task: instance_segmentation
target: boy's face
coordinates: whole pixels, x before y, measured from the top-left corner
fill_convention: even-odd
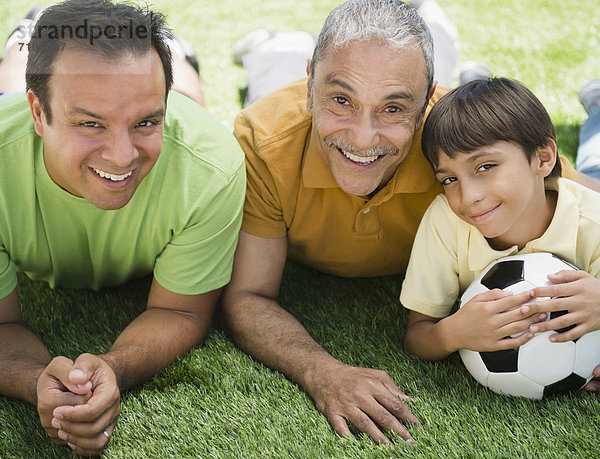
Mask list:
[[[468,153],[459,153],[453,158],[449,158],[445,153],[440,152],[438,165],[435,171],[436,177],[441,183],[453,212],[464,221],[476,227],[488,241],[493,248],[501,250],[517,245],[521,248],[528,242],[541,236],[547,228],[553,216],[555,199],[546,199],[544,179],[549,173],[549,163],[544,159],[545,154],[536,156],[529,162],[522,147],[512,142],[501,141]],[[550,171],[556,159],[555,154]]]

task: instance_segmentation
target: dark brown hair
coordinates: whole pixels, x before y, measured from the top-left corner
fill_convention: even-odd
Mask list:
[[[143,7],[121,3],[113,3],[109,0],[69,0],[62,3],[47,7],[36,23],[29,46],[26,75],[26,85],[39,99],[48,122],[52,122],[49,102],[51,95],[48,83],[54,71],[53,65],[60,52],[66,48],[83,50],[110,59],[118,59],[126,55],[141,56],[154,49],[158,52],[165,75],[165,101],[173,81],[171,54],[165,39],[173,37],[170,30],[166,28],[164,16]]]
[[[535,95],[519,82],[505,78],[493,78],[486,80],[476,80],[455,88],[439,100],[434,106],[428,116],[423,129],[422,142],[423,153],[434,169],[438,166],[440,151],[451,158],[460,153],[468,153],[501,141],[513,142],[521,146],[529,162],[534,158],[539,148],[547,146],[550,140],[556,140],[555,130],[549,114]],[[561,172],[560,162],[558,159],[549,176],[560,176]]]

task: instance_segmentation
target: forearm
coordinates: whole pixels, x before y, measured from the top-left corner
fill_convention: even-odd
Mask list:
[[[271,368],[281,372],[289,379],[294,381],[303,386],[309,393],[319,371],[341,363],[335,359],[312,338],[303,326],[296,318],[281,307],[274,299],[248,293],[235,295],[226,295],[222,309],[231,339],[244,351]]]
[[[435,321],[423,320],[409,325],[405,338],[404,347],[406,351],[424,360],[435,361],[443,359],[458,349],[457,345],[449,328],[448,317],[436,322]]]
[[[20,399],[35,405],[37,404],[37,380],[51,359],[49,354],[43,343],[30,331],[20,324],[0,324],[0,372],[0,394],[12,398]]]
[[[156,308],[150,308],[145,311],[132,322],[128,326],[117,339],[109,351],[105,354],[100,356],[111,366],[116,375],[119,389],[123,391],[146,381],[173,362],[177,357],[183,355],[190,349],[203,341],[209,329],[210,321],[200,321],[191,314]]]

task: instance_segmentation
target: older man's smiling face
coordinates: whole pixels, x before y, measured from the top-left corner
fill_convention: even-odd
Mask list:
[[[330,170],[341,189],[348,194],[359,196],[367,196],[377,191],[387,183],[410,150],[415,132],[420,128],[428,95],[428,83],[425,59],[422,50],[417,46],[399,50],[377,42],[357,42],[335,51],[328,50],[322,60],[317,63],[312,78],[312,89],[309,82],[308,110],[313,114],[312,136],[319,153]]]

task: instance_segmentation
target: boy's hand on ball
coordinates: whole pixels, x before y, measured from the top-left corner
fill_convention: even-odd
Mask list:
[[[550,314],[563,311],[568,312],[544,322],[532,324],[529,329],[533,333],[540,333],[552,330],[557,330],[575,325],[575,327],[565,332],[552,335],[549,340],[556,342],[564,342],[578,338],[589,332],[600,329],[600,281],[585,271],[569,271],[565,270],[548,276],[553,285],[534,288],[531,292],[531,296],[536,298],[545,297],[549,299],[523,305],[520,309],[524,315],[546,312]]]
[[[460,341],[457,345],[458,349],[465,348],[480,352],[489,351],[495,351],[514,348],[523,344],[533,337],[533,333],[527,331],[532,324],[539,321],[540,317],[537,312],[524,317],[519,307],[531,298],[529,291],[515,294],[509,291],[494,289],[475,296],[454,314],[450,316],[455,324],[454,328]],[[513,338],[506,338],[519,333],[523,333]]]

